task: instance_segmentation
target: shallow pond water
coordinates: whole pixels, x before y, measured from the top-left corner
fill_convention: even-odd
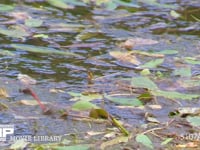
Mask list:
[[[163,63],[155,67],[150,68],[151,76],[161,89],[171,90],[175,90],[188,93],[199,94],[199,86],[190,89],[179,87],[179,83],[197,76],[200,74],[199,64],[200,50],[200,14],[199,4],[196,0],[190,1],[181,1],[171,0],[158,3],[152,3],[148,0],[142,1],[141,0],[129,2],[126,6],[118,4],[116,9],[106,8],[107,4],[103,4],[99,7],[94,3],[83,3],[70,9],[62,9],[42,0],[27,0],[22,1],[8,0],[0,2],[12,7],[5,10],[0,6],[0,64],[1,85],[6,88],[11,95],[12,100],[4,102],[11,108],[0,114],[0,124],[11,123],[16,124],[16,134],[29,134],[33,135],[42,134],[68,134],[74,126],[74,131],[79,132],[78,129],[86,131],[91,129],[96,130],[105,128],[105,125],[93,125],[92,127],[86,123],[59,120],[42,115],[38,106],[29,106],[19,105],[17,102],[23,99],[30,99],[30,97],[18,92],[22,85],[16,80],[19,73],[28,75],[37,80],[38,84],[32,86],[33,89],[43,101],[66,107],[74,103],[68,100],[72,97],[66,92],[82,92],[89,91],[103,93],[111,93],[124,92],[118,85],[118,80],[139,76],[142,69],[137,66],[127,63],[123,63],[110,55],[110,51],[120,51],[124,52],[134,50],[142,52],[150,52],[154,53],[166,50],[173,50],[177,52],[171,55],[166,55]],[[128,128],[139,127],[146,122],[144,116],[145,110],[126,108],[124,109],[113,103],[106,100],[104,104],[105,109],[114,116],[127,124]],[[146,109],[162,122],[169,121],[168,114],[176,110],[177,107],[182,106],[199,106],[198,100],[176,102],[168,100],[158,97],[157,102],[165,108],[158,111],[156,110]],[[127,50],[121,46],[124,42],[131,38],[151,39],[158,42],[157,44],[147,45],[136,45],[132,48]],[[180,68],[191,68],[191,76],[184,76],[182,73],[175,71]],[[152,57],[138,56],[142,63],[155,59]],[[63,90],[65,93],[50,93],[49,90],[54,88]],[[88,84],[90,72],[94,77],[92,79],[93,84]],[[93,102],[98,105],[102,105],[102,99],[97,99]],[[70,55],[58,52],[69,52],[77,55]],[[54,52],[43,53],[46,50],[52,50],[53,47]],[[35,131],[34,126],[40,126],[40,130]],[[56,125],[58,126],[62,130],[55,130]],[[16,44],[25,44],[26,48]],[[33,49],[41,49],[35,53]],[[19,116],[24,116],[28,118],[19,118]],[[174,17],[179,13],[180,17]],[[159,79],[159,73],[163,78]],[[149,104],[155,104],[151,100]],[[30,45],[35,46],[32,50]],[[8,115],[7,120],[3,119]],[[174,9],[177,14],[173,14]]]

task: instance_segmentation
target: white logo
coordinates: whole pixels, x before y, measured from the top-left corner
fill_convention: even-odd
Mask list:
[[[8,125],[0,124],[0,141],[6,141],[8,135],[14,134],[14,125]]]

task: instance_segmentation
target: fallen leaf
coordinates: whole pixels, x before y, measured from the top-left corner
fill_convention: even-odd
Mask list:
[[[133,55],[129,52],[124,52],[116,51],[112,51],[108,53],[110,54],[110,55],[115,58],[119,60],[120,61],[131,63],[135,65],[137,65],[141,64],[140,61],[136,58],[137,57]]]

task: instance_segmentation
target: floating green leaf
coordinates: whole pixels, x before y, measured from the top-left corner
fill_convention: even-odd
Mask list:
[[[29,19],[25,20],[25,25],[29,27],[40,27],[42,25],[43,21],[38,19]]]
[[[133,77],[131,83],[132,86],[135,87],[142,88],[146,88],[152,90],[158,90],[158,88],[156,84],[151,80],[147,77]]]
[[[50,54],[64,55],[73,56],[79,56],[79,55],[69,52],[57,50],[53,48],[44,47],[40,46],[29,45],[25,44],[11,44],[11,47],[18,49],[20,49],[26,51],[37,53]]]
[[[78,101],[72,105],[72,109],[75,110],[87,110],[94,109],[98,109],[99,107],[92,103],[88,101],[83,100],[79,100],[81,101]]]
[[[199,98],[200,96],[200,95],[196,94],[187,94],[181,93],[174,91],[168,91],[154,90],[156,91],[151,91],[152,94],[156,96],[162,96],[166,98],[173,99],[178,99],[187,100],[191,100],[197,98]]]
[[[4,4],[0,4],[0,12],[6,12],[10,11],[14,9],[14,6]]]
[[[164,59],[154,59],[156,60],[152,60],[140,66],[142,68],[155,68],[163,63]]]
[[[52,149],[59,150],[89,150],[90,149],[90,145],[84,144],[83,145],[79,145],[69,146],[57,146],[54,148]]]
[[[175,9],[176,7],[177,6],[170,4],[172,5],[161,3],[160,3],[156,0],[139,0],[139,2],[146,3],[146,4],[161,8],[166,8]]]
[[[192,73],[191,72],[191,68],[189,67],[185,67],[187,68],[178,68],[173,71],[175,72],[173,72],[175,76],[187,77],[191,77]]]
[[[134,106],[142,106],[143,104],[139,99],[135,98],[120,97],[115,97],[107,95],[105,95],[105,99],[106,98],[115,103],[123,105]]]
[[[185,57],[185,62],[186,62],[193,65],[200,65],[200,61],[195,58],[191,57]]]
[[[200,117],[198,116],[189,116],[186,118],[189,123],[194,126],[198,126],[199,128],[200,124]]]
[[[128,2],[123,0],[111,0],[117,3],[119,5],[129,7],[133,7],[138,8],[141,6],[138,5],[133,1]]]
[[[53,6],[58,8],[65,9],[71,8],[70,7],[70,6],[66,4],[64,0],[47,0],[48,3]]]
[[[86,4],[85,3],[80,1],[81,0],[72,0],[74,1],[70,0],[62,0],[66,3],[67,3],[77,6],[86,6]]]
[[[149,137],[143,134],[138,134],[136,137],[136,141],[151,149],[155,148],[153,146],[153,144],[152,142],[149,138]]]
[[[157,54],[161,54],[168,55],[178,54],[178,51],[176,50],[165,50],[161,51],[155,53]]]

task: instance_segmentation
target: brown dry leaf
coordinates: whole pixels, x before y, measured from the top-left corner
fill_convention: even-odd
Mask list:
[[[136,65],[140,65],[141,64],[139,60],[133,55],[129,52],[124,52],[116,51],[113,51],[109,52],[110,55],[115,58],[119,60],[124,62],[128,62],[133,64]]]
[[[8,98],[9,96],[9,94],[8,94],[6,89],[4,88],[0,88],[0,97],[4,98]]]
[[[159,42],[151,39],[136,38],[132,38],[127,40],[121,45],[124,47],[128,49],[130,49],[136,46],[143,45],[151,45],[156,44]]]

